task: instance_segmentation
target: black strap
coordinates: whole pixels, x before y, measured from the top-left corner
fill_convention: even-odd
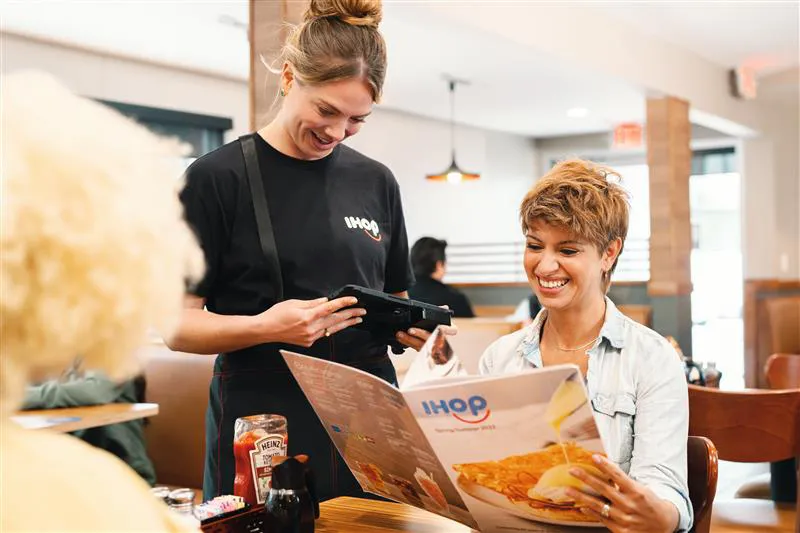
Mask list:
[[[260,172],[256,150],[254,133],[240,137],[240,142],[244,157],[245,164],[257,225],[257,229],[262,250],[267,260],[267,265],[270,272],[270,279],[274,280],[275,297],[276,301],[283,301],[283,283],[278,254],[263,181],[264,177]]]

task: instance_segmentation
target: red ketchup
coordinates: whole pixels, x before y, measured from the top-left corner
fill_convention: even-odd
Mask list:
[[[235,426],[233,447],[235,462],[234,495],[243,497],[248,504],[255,505],[264,503],[271,487],[272,457],[279,455],[283,456],[287,455],[288,438],[286,428],[286,419],[279,415],[256,415],[237,419]]]

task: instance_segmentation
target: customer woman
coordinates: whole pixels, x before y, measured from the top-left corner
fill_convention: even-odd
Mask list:
[[[75,95],[49,75],[30,73],[3,73],[2,165],[0,203],[0,434],[0,531],[162,531],[193,529],[152,496],[146,483],[133,469],[118,458],[71,435],[19,427],[13,417],[22,402],[26,384],[62,375],[80,357],[80,368],[117,378],[133,377],[140,369],[135,354],[152,326],[168,336],[178,324],[183,304],[185,281],[202,275],[202,254],[186,224],[174,180],[175,163],[183,153],[176,144],[162,142],[141,127],[99,103]]]
[[[598,519],[612,531],[641,532],[688,531],[692,518],[687,486],[688,400],[684,374],[675,351],[662,336],[622,315],[606,294],[627,234],[629,208],[626,194],[615,179],[620,177],[612,170],[587,161],[573,160],[558,164],[533,187],[521,203],[520,216],[526,239],[524,266],[532,289],[544,309],[539,312],[532,324],[493,343],[481,357],[480,372],[486,374],[513,373],[544,366],[568,363],[577,365],[584,374],[598,427],[609,457],[595,456],[596,464],[612,481],[604,481],[577,470],[574,475],[602,494],[601,498],[573,490],[573,496],[584,512]]]
[[[168,342],[174,350],[218,355],[211,384],[206,426],[205,498],[232,492],[234,476],[233,433],[236,418],[259,413],[279,414],[288,418],[289,454],[309,453],[321,499],[362,494],[278,352],[285,348],[354,366],[394,383],[397,377],[387,354],[387,341],[366,331],[348,328],[362,321],[365,310],[353,307],[353,297],[328,301],[326,295],[345,284],[355,284],[403,296],[413,279],[408,262],[408,245],[399,189],[395,178],[385,166],[340,143],[360,131],[380,96],[386,72],[386,47],[378,28],[382,12],[380,0],[312,0],[300,25],[290,34],[282,50],[277,117],[257,133],[226,145],[194,162],[188,170],[183,202],[205,252],[208,273],[188,302],[179,333]],[[258,237],[265,235],[256,215],[264,216],[258,195],[251,194],[243,148],[252,141],[260,173],[280,268],[272,268]]]

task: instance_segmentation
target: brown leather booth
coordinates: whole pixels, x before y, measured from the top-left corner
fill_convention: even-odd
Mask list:
[[[769,388],[763,370],[768,358],[774,353],[800,353],[800,281],[749,280],[745,284],[744,307],[744,329],[745,385],[749,388]]]
[[[764,369],[768,359],[772,354],[779,353],[795,354],[800,352],[800,295],[768,299],[764,304],[764,312],[759,318],[759,324],[757,354],[758,369]],[[766,375],[760,375],[759,388],[768,388],[766,381]]]
[[[773,353],[800,353],[800,296],[788,296],[767,301],[766,308],[769,326],[770,347]]]
[[[203,479],[205,444],[205,414],[208,401],[209,388],[215,356],[190,354],[172,351],[163,344],[154,343],[144,348],[146,358],[145,375],[147,382],[146,396],[148,401],[159,404],[159,415],[151,418],[145,428],[148,453],[154,463],[158,484],[196,489],[200,495]]]

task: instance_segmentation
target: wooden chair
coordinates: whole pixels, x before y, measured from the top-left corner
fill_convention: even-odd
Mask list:
[[[689,434],[709,437],[718,450],[719,459],[736,462],[771,462],[800,456],[800,390],[782,391],[750,390],[732,392],[689,385],[689,399],[690,411]],[[777,504],[768,500],[737,499],[715,502],[711,520],[711,528],[715,533],[762,532],[781,532],[800,531],[798,519],[798,509],[791,505]],[[796,507],[800,508],[800,497]]]
[[[689,436],[687,445],[688,463],[688,482],[689,494],[694,514],[694,525],[690,532],[697,533],[709,533],[713,502],[716,494],[718,471],[718,457],[716,448],[711,440],[705,437]]]
[[[800,389],[800,354],[792,354],[778,353],[770,356],[765,366],[765,373],[767,381],[771,389]]]

